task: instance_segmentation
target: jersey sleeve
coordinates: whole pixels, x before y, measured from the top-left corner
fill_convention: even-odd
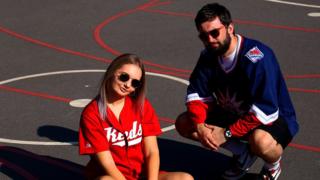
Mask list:
[[[262,124],[257,118],[254,114],[249,112],[249,113],[245,115],[240,118],[234,123],[232,125],[231,124],[229,128],[231,132],[233,137],[241,137],[243,136],[253,129]]]
[[[142,125],[143,135],[144,137],[149,136],[157,136],[161,134],[162,133],[157,115],[150,102],[146,99],[144,104],[144,108],[142,120]]]
[[[79,136],[79,153],[82,154],[90,154],[108,150],[109,148],[108,142],[101,122],[102,121],[99,115],[99,112],[97,106],[95,102],[91,102],[84,110],[82,113],[80,121]]]
[[[271,49],[261,45],[261,47],[259,46],[254,47],[247,52],[245,62],[245,70],[250,83],[250,91],[252,98],[252,105],[249,111],[249,113],[242,117],[235,123],[230,126],[230,129],[234,136],[242,136],[254,128],[261,124],[268,125],[278,119],[279,113],[278,98],[279,82],[282,77],[278,63],[274,54]],[[251,57],[247,54],[254,50],[255,56]]]
[[[208,59],[207,55],[205,55],[205,51],[201,53],[201,54],[196,66],[195,67],[189,79],[190,84],[188,86],[187,90],[186,103],[187,109],[189,116],[194,123],[204,123],[207,117],[208,110],[212,104],[216,101],[212,94],[212,88],[209,83],[212,71],[210,68],[211,64],[207,62],[212,62],[212,60]]]

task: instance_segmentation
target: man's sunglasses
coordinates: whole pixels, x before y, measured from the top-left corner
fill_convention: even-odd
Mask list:
[[[201,40],[208,40],[208,38],[209,34],[212,38],[217,38],[220,34],[220,29],[224,27],[223,25],[222,27],[214,29],[208,32],[202,32],[198,35]]]
[[[118,76],[118,78],[120,81],[125,83],[126,82],[130,79],[130,78],[129,74],[128,74],[124,72],[122,73]],[[132,79],[131,81],[131,85],[133,88],[137,88],[140,87],[141,83],[140,81],[136,79]]]

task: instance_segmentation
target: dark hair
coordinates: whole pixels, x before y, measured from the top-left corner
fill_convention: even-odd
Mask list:
[[[102,119],[106,119],[107,98],[108,94],[108,89],[110,89],[112,83],[115,77],[114,76],[115,72],[123,66],[123,65],[128,64],[132,64],[136,65],[140,68],[142,72],[142,76],[140,80],[141,84],[138,88],[136,88],[132,96],[133,99],[135,104],[136,110],[142,110],[143,108],[143,104],[145,97],[145,88],[146,84],[145,79],[145,70],[141,60],[137,55],[126,53],[128,54],[123,54],[115,58],[108,67],[105,73],[101,83],[99,93],[97,97],[99,110],[100,115]]]
[[[228,9],[225,7],[217,3],[209,3],[211,4],[207,4],[200,9],[197,14],[194,21],[198,30],[199,30],[201,24],[207,21],[211,21],[218,17],[223,25],[227,27],[228,26],[232,23],[232,20],[231,15]]]

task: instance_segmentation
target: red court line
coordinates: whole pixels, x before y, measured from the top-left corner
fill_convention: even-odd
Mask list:
[[[175,120],[174,120],[167,118],[163,117],[159,117],[159,120],[170,123],[173,123],[171,124],[175,123]]]
[[[97,43],[103,48],[107,51],[115,55],[117,55],[121,54],[120,52],[114,49],[106,43],[104,41],[101,37],[101,32],[103,28],[113,21],[125,16],[127,16],[140,10],[148,12],[152,12],[169,15],[178,16],[182,16],[193,17],[195,16],[190,14],[184,13],[178,13],[159,10],[154,10],[148,9],[146,8],[154,7],[157,1],[152,1],[154,2],[149,2],[137,8],[122,12],[108,18],[97,26],[94,31],[94,37]],[[255,25],[274,28],[292,30],[310,32],[320,32],[320,29],[312,29],[297,27],[292,27],[279,25],[275,25],[266,23],[252,21],[236,20],[234,21],[237,23],[242,24],[246,24]],[[145,64],[164,69],[172,70],[180,72],[190,73],[191,71],[190,70],[186,70],[175,68],[165,66],[157,64],[155,64],[145,60],[144,62]],[[167,3],[162,3],[164,4],[168,4],[171,2],[165,2]]]
[[[302,150],[315,152],[319,153],[320,151],[320,147],[311,146],[301,145],[303,144],[290,143],[289,146],[294,148]],[[170,118],[160,117],[159,117],[159,120],[166,122],[172,123],[172,124],[176,121],[171,119]]]
[[[104,42],[105,41],[101,38],[101,34],[100,36],[102,30],[106,25],[119,18],[124,17],[128,15],[144,9],[152,6],[156,4],[154,3],[158,3],[159,0],[151,0],[153,1],[148,1],[148,2],[141,5],[136,8],[121,12],[110,17],[105,20],[101,23],[96,26],[93,33],[95,41],[104,49],[112,54],[117,56],[121,54],[123,54],[122,53],[112,48]]]
[[[319,147],[309,146],[299,144],[291,143],[290,142],[289,146],[292,147],[303,150],[316,152],[320,152],[320,148]]]
[[[294,31],[312,32],[316,33],[320,33],[320,29],[312,28],[299,27],[295,27],[289,26],[279,25],[268,23],[263,22],[253,21],[244,20],[234,19],[234,23],[238,24],[242,24],[259,26],[271,28],[278,29],[282,29]],[[188,13],[181,13],[166,11],[162,10],[144,9],[143,11],[149,12],[151,13],[155,13],[167,15],[177,16],[190,17],[194,18],[195,16],[194,14]]]
[[[53,49],[61,52],[66,53],[73,55],[95,60],[104,62],[105,63],[110,63],[112,60],[101,57],[99,57],[92,55],[79,52],[67,49],[61,47],[55,46],[51,44],[37,40],[32,38],[15,32],[10,30],[3,27],[0,27],[0,33],[1,31],[16,38],[21,39],[25,41],[51,49]],[[167,73],[172,75],[176,75],[180,77],[186,77],[186,75],[181,74],[177,74],[173,72],[163,72],[159,70],[157,70],[157,72],[165,74]],[[149,63],[144,61],[144,64],[151,64]],[[184,70],[187,71],[189,70]],[[155,69],[154,71],[156,71]]]
[[[147,1],[147,2],[140,5],[136,8],[134,9],[143,9],[156,5],[157,3],[161,3],[160,0],[151,0]]]
[[[17,38],[42,46],[52,49],[58,50],[58,51],[74,55],[91,59],[101,61],[106,63],[110,63],[112,60],[101,57],[99,57],[92,55],[79,52],[67,49],[60,47],[44,42],[40,41],[24,35],[17,33],[6,28],[0,26],[0,31]],[[285,76],[285,78],[290,79],[297,79],[316,78],[320,78],[320,74],[307,74],[305,75],[289,75]],[[174,75],[180,77],[188,78],[190,76],[183,74],[178,74],[171,72],[165,72],[158,70],[154,70],[150,69],[150,71],[171,75]],[[189,73],[192,71],[188,70],[184,70],[180,69],[179,71],[181,70],[186,73],[189,72]],[[154,66],[146,61],[144,61],[144,64],[148,64],[152,66]],[[161,64],[157,66],[161,68]]]
[[[175,71],[181,73],[189,74],[193,71],[184,69],[178,68],[176,68],[172,67],[159,64],[153,63],[151,61],[147,60],[144,59],[143,62],[145,65],[149,65],[155,67],[166,70]]]
[[[149,72],[150,72],[162,74],[166,75],[170,75],[174,76],[188,79],[190,75],[186,74],[181,74],[173,72],[171,72],[165,71],[167,72],[158,70],[147,68],[145,69]]]
[[[21,167],[15,164],[5,160],[1,158],[0,159],[0,169],[2,169],[2,167],[6,167],[11,170],[12,170],[18,174],[24,178],[22,179],[35,180],[39,178],[37,178],[27,171]]]
[[[141,10],[145,10],[144,9],[158,6],[167,5],[172,3],[172,1],[167,1],[159,2],[159,0],[155,0],[151,1],[147,3],[141,5],[137,7],[137,9]]]
[[[68,49],[56,46],[42,41],[37,40],[27,36],[20,34],[17,33],[6,28],[0,26],[0,32],[3,32],[7,34],[16,38],[21,39],[25,41],[30,42],[37,45],[43,46],[48,48],[53,49],[57,51],[69,54],[78,56],[95,60],[107,63],[110,63],[112,60],[105,58],[99,57],[92,55],[75,51]]]
[[[68,103],[72,100],[70,99],[64,98],[62,97],[54,96],[42,93],[34,92],[29,91],[21,89],[11,87],[2,85],[0,85],[0,89],[13,92],[29,95],[38,97],[42,97],[42,98],[55,100],[64,102]]]
[[[33,96],[40,97],[47,99],[51,99],[68,103],[72,100],[71,99],[55,96],[50,95],[42,93],[33,92],[21,89],[9,87],[9,86],[0,85],[0,89],[2,89],[8,91],[24,94]],[[174,123],[175,121],[168,118],[160,117],[159,118],[160,120],[171,123]]]
[[[153,13],[163,14],[165,15],[178,16],[189,17],[194,18],[195,16],[193,14],[187,13],[171,12],[162,10],[149,9],[145,9],[142,11]]]
[[[51,99],[52,99],[69,103],[72,100],[70,99],[64,98],[41,93],[37,93],[20,89],[14,88],[13,88],[6,86],[0,85],[0,89],[2,89],[19,93],[35,96]],[[299,149],[309,151],[320,152],[320,148],[318,147],[309,146],[297,144],[292,144],[292,142],[289,146]],[[163,117],[159,117],[159,120],[166,122],[173,123],[176,121],[168,118]]]
[[[103,28],[108,24],[114,20],[127,15],[135,12],[139,10],[137,9],[132,9],[134,10],[125,11],[110,17],[98,25],[94,30],[93,34],[94,38],[98,45],[99,45],[108,52],[109,52],[114,55],[118,56],[118,55],[122,54],[122,53],[112,48],[104,42],[100,35]]]
[[[42,46],[62,52],[74,55],[91,59],[101,61],[106,63],[110,63],[112,60],[101,57],[99,57],[92,55],[75,51],[56,46],[51,44],[34,39],[30,37],[19,34],[6,28],[0,26],[0,31],[1,31],[19,39],[21,39],[38,45]],[[292,79],[297,78],[319,78],[320,76],[320,75],[316,74],[312,75],[289,75],[285,77]],[[160,68],[164,68],[167,69],[167,67],[166,66],[162,66],[158,64],[149,63],[148,61],[144,61],[145,64],[152,66],[156,66]],[[192,71],[188,70],[174,68],[172,69],[173,68],[169,69],[174,71],[177,70],[180,72],[186,73],[190,73]],[[185,75],[181,75],[180,77],[186,77]],[[182,15],[181,13],[178,15]],[[162,71],[157,71],[160,72]]]
[[[295,27],[280,25],[273,24],[269,23],[253,21],[241,20],[234,20],[234,22],[240,24],[253,25],[265,27],[277,29],[281,29],[293,31],[311,32],[316,33],[320,33],[320,29],[310,28],[299,27]]]
[[[149,2],[140,6],[137,8],[121,12],[110,17],[106,19],[95,27],[93,34],[94,38],[98,45],[100,46],[108,52],[116,56],[121,54],[122,53],[114,49],[110,46],[102,39],[101,34],[103,28],[104,28],[110,23],[118,19],[129,15],[147,8],[154,5],[154,3],[159,2],[157,1],[152,1],[154,2]],[[147,60],[143,60],[144,64],[168,70],[175,71],[183,73],[189,73],[192,71],[188,70],[180,69],[153,63]]]
[[[22,35],[5,28],[1,27],[0,26],[0,31],[2,31],[6,33],[19,39],[21,39],[38,45],[57,50],[62,52],[67,53],[74,55],[96,60],[101,61],[106,63],[110,63],[112,60],[83,53],[70,50],[52,45],[32,38],[27,36]],[[286,78],[288,79],[292,79],[313,78],[320,78],[320,74],[308,74],[304,75],[287,75]],[[164,74],[173,75],[180,77],[187,78],[189,77],[189,75],[183,74],[179,74],[172,72],[165,72],[158,70],[154,70],[150,69],[150,71]],[[292,91],[299,92],[314,92],[318,93],[318,90],[311,90],[295,89]],[[148,61],[144,61],[144,64],[147,64],[153,66],[158,66],[156,67],[167,69],[167,67],[156,64],[149,63]],[[189,70],[178,69],[179,72],[183,71],[181,72],[188,73],[192,72]],[[175,68],[169,70],[174,70],[172,71],[178,70]]]
[[[309,89],[295,88],[290,88],[291,87],[287,88],[290,89],[288,90],[292,92],[296,92],[311,93],[320,93],[320,90],[314,89]]]
[[[313,79],[320,78],[320,74],[305,74],[303,75],[286,75],[285,78],[288,79],[311,79],[315,78]]]

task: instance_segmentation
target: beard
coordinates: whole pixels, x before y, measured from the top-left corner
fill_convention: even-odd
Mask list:
[[[229,48],[231,43],[231,36],[227,33],[226,32],[226,37],[221,44],[221,42],[217,42],[219,43],[219,46],[217,48],[213,48],[210,44],[206,45],[206,48],[211,52],[214,54],[218,55],[219,56],[220,56],[226,53],[226,52]]]

